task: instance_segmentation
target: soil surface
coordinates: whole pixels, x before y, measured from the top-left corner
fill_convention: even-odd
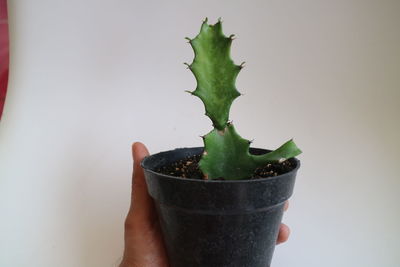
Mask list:
[[[167,175],[179,177],[184,178],[199,179],[203,179],[204,175],[199,168],[198,165],[201,155],[197,155],[177,161],[170,165],[164,166],[156,170],[158,172]],[[270,163],[260,168],[256,169],[253,175],[250,179],[254,179],[272,177],[286,173],[292,170],[295,166],[292,160],[289,159],[281,163]],[[224,180],[226,179],[220,178],[216,180]]]

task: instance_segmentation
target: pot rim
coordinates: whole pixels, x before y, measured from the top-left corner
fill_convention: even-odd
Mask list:
[[[203,183],[241,183],[260,182],[268,180],[275,180],[280,179],[285,176],[292,173],[297,171],[300,167],[300,160],[296,158],[289,158],[295,161],[296,167],[290,171],[276,176],[263,178],[251,179],[228,180],[201,179],[185,178],[164,174],[153,170],[145,166],[146,162],[150,158],[161,154],[170,152],[178,150],[191,149],[198,149],[204,147],[185,147],[183,148],[176,148],[172,150],[163,151],[153,154],[147,156],[141,161],[140,166],[148,172],[155,174],[164,178],[183,181]],[[250,148],[253,149],[258,149],[271,151],[272,150],[257,148]]]

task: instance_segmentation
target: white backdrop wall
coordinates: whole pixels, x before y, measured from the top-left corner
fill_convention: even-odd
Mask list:
[[[154,152],[180,147],[202,145],[200,136],[211,129],[211,124],[204,115],[201,102],[182,91],[195,88],[195,79],[182,63],[192,61],[193,53],[183,37],[195,37],[205,16],[213,23],[222,16],[225,34],[237,34],[231,53],[237,63],[246,61],[246,67],[238,77],[237,86],[244,95],[233,103],[231,118],[242,135],[254,141],[256,147],[274,148],[293,136],[304,152],[300,157],[302,164],[291,206],[283,220],[293,229],[290,241],[276,248],[273,267],[377,267],[398,267],[399,263],[400,176],[398,172],[400,122],[400,1],[183,1],[39,0],[33,1],[9,0],[9,15],[11,46],[10,84],[3,117],[0,123],[0,266],[91,266],[96,267],[117,265],[123,251],[123,221],[129,205],[132,164],[130,156],[130,146],[133,141],[142,141]]]

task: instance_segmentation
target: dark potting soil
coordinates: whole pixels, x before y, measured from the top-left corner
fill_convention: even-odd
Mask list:
[[[199,179],[203,179],[204,175],[199,168],[198,163],[200,159],[201,155],[195,155],[178,161],[166,166],[164,166],[156,170],[158,172],[167,175],[179,177],[184,178]],[[292,160],[290,159],[280,163],[270,163],[266,165],[255,170],[254,175],[249,179],[254,179],[272,177],[286,173],[290,171],[295,167]],[[216,180],[224,180],[222,177]]]

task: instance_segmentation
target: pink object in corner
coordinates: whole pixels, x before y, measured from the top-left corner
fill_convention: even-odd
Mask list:
[[[0,120],[2,113],[3,109],[6,95],[8,81],[9,63],[9,52],[8,31],[8,27],[7,4],[7,0],[0,0]]]

